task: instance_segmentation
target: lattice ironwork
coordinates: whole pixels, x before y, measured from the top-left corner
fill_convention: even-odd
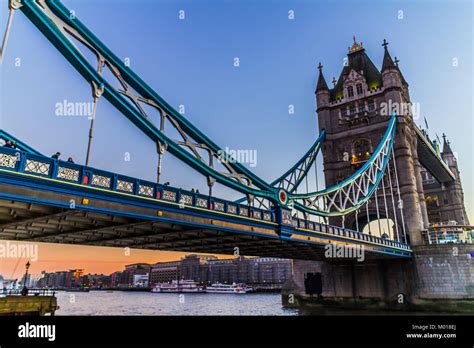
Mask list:
[[[284,209],[282,209],[281,212],[281,219],[283,224],[291,224],[292,222],[292,220],[291,211]]]
[[[60,167],[58,168],[57,177],[59,178],[71,181],[78,182],[79,180],[79,174],[80,174],[79,170],[77,170],[70,168],[64,167]]]
[[[98,186],[108,188],[110,188],[111,178],[109,177],[93,174],[91,184],[94,186]]]
[[[206,199],[201,198],[197,198],[196,201],[196,206],[200,207],[207,208],[208,202]]]
[[[249,214],[248,209],[244,207],[240,207],[239,215],[244,216],[248,216]]]
[[[274,187],[279,188],[291,193],[295,192],[304,179],[308,176],[308,172],[312,167],[321,148],[321,146],[326,136],[326,131],[323,129],[318,138],[315,142],[300,160],[289,170],[270,184]],[[265,209],[267,210],[271,209],[274,204],[268,198],[255,196],[249,196],[237,200],[236,203],[240,203],[246,200],[250,204],[261,209]],[[251,198],[251,201],[248,199]]]
[[[0,154],[0,166],[10,168],[15,168],[15,167],[17,160],[17,156],[13,155],[4,154]]]
[[[193,197],[191,195],[185,194],[181,194],[180,199],[180,203],[187,205],[192,205],[193,203]]]
[[[77,18],[71,19],[70,12],[58,1],[37,0],[24,2],[22,9],[32,21],[61,52],[83,76],[90,84],[103,86],[104,96],[148,136],[153,139],[162,150],[168,151],[207,177],[210,186],[216,181],[245,193],[257,194],[275,200],[275,191],[270,185],[233,159],[168,104],[115,56],[106,46],[90,33],[87,29]],[[96,59],[90,60],[91,55],[84,52],[89,51]],[[171,134],[178,134],[178,139],[173,139]],[[105,69],[111,74],[104,75]]]
[[[271,221],[272,220],[271,218],[271,214],[266,212],[264,212],[263,215],[263,220],[267,221]]]
[[[177,196],[176,192],[168,190],[163,190],[163,198],[164,200],[176,202]]]
[[[144,185],[139,185],[139,194],[141,195],[150,196],[148,197],[153,197],[153,192],[154,190],[152,186]]]
[[[387,148],[382,149],[377,156],[372,156],[363,172],[346,180],[343,185],[340,184],[325,190],[303,195],[294,193],[297,186],[306,175],[310,166],[314,162],[319,145],[315,146],[289,171],[282,176],[274,186],[267,183],[229,156],[189,121],[167,103],[102,43],[76,18],[72,19],[69,10],[58,1],[32,0],[23,0],[21,9],[86,80],[94,86],[101,86],[105,98],[155,142],[160,149],[166,150],[197,171],[208,178],[208,183],[211,188],[215,181],[258,200],[266,200],[273,205],[290,206],[300,211],[321,216],[342,216],[356,210],[367,201],[374,191],[385,169]],[[92,185],[110,188],[110,178],[97,179],[94,174]],[[248,212],[245,208],[240,210],[240,214],[248,217]],[[97,58],[89,61],[90,54],[85,54],[86,50]],[[176,202],[176,193],[170,193],[174,199],[168,199]],[[281,200],[280,192],[284,192],[285,200]],[[111,73],[104,78],[103,70]],[[42,171],[40,167],[30,170]],[[171,134],[178,134],[177,139]],[[285,188],[279,192],[278,187]],[[167,200],[166,193],[162,197]],[[389,139],[390,145],[394,139]]]
[[[312,193],[295,195],[295,194],[289,196],[294,202],[294,208],[304,212],[321,216],[343,216],[355,211],[368,201],[378,186],[382,178],[389,160],[394,139],[396,123],[396,118],[394,114],[389,123],[387,130],[378,147],[368,162],[353,175],[337,185],[321,191]]]
[[[236,214],[237,212],[237,206],[232,204],[228,204],[227,207],[227,212],[232,214]]]
[[[316,141],[305,155],[287,172],[277,179],[271,183],[272,186],[284,189],[285,190],[290,193],[295,192],[298,187],[303,180],[308,174],[309,171],[316,159],[318,153],[324,140],[327,132],[323,130]]]
[[[27,159],[24,171],[27,172],[31,172],[42,175],[48,175],[49,173],[50,167],[50,163],[48,163]]]
[[[214,205],[214,210],[220,211],[224,211],[225,210],[225,206],[223,202],[215,202]]]
[[[123,191],[126,192],[133,193],[134,185],[132,182],[130,182],[122,180],[118,179],[120,180],[117,180],[117,190]]]

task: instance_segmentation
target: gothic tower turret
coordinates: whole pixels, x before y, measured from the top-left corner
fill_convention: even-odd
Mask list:
[[[329,105],[330,97],[329,89],[323,75],[322,69],[323,67],[320,62],[318,66],[319,73],[316,90],[315,91],[316,96],[317,110],[318,114],[321,113],[320,124],[320,128],[325,128],[328,120],[323,116],[325,115],[324,110],[326,110]]]
[[[429,217],[431,223],[439,224],[454,223],[464,225],[468,225],[469,221],[464,204],[464,196],[457,159],[445,134],[443,134],[443,149],[441,156],[455,177],[454,181],[442,184],[436,181],[432,175],[427,171],[423,171],[422,175],[423,179],[424,188],[428,204],[427,206]]]
[[[380,72],[365,52],[362,42],[358,43],[354,37],[353,45],[349,48],[343,69],[333,88],[329,89],[322,75],[321,68],[316,91],[317,110],[320,130],[325,128],[327,132],[326,140],[322,148],[326,187],[334,185],[353,174],[370,156],[375,150],[387,127],[389,118],[393,112],[397,112],[397,129],[394,150],[397,161],[402,202],[406,214],[405,222],[412,244],[421,244],[421,231],[429,226],[417,152],[417,141],[414,130],[407,84],[398,66],[398,61],[394,62],[387,49],[388,42],[384,40],[384,58]],[[367,219],[363,212],[359,212],[358,225],[362,226]],[[347,227],[354,228],[356,223],[353,217],[354,221],[344,221]],[[332,218],[330,222],[341,225],[340,218]],[[373,219],[375,208],[370,208],[369,213],[370,219]],[[393,220],[394,216],[381,216]],[[402,221],[398,215],[398,221]]]
[[[447,202],[445,210],[446,219],[452,220],[459,224],[467,225],[470,223],[464,207],[464,195],[461,183],[460,172],[458,166],[457,159],[451,148],[450,143],[444,134],[443,136],[444,140],[442,156],[446,163],[448,164],[449,168],[455,177],[454,181],[446,184],[446,194]]]

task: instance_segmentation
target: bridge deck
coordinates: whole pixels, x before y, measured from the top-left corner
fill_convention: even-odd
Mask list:
[[[366,258],[411,257],[411,251],[408,245],[336,227],[298,219],[282,220],[277,211],[267,211],[219,199],[98,170],[21,152],[4,148],[0,148],[0,239],[151,249],[228,254],[233,254],[237,247],[241,255],[250,255],[319,260],[324,259],[324,245],[335,243],[350,246],[364,246]]]
[[[417,144],[417,149],[418,157],[420,162],[439,182],[444,183],[453,181],[456,178],[442,158],[440,153],[429,139],[419,128],[414,126],[418,141]]]

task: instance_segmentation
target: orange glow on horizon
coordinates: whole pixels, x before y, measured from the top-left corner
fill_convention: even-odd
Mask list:
[[[123,271],[126,265],[136,263],[148,263],[153,264],[159,262],[179,260],[186,255],[202,253],[163,251],[154,250],[128,249],[128,254],[126,248],[89,246],[64,244],[42,243],[34,243],[37,247],[37,259],[36,261],[26,257],[4,257],[0,258],[0,274],[5,278],[10,279],[21,278],[25,271],[25,264],[29,260],[31,264],[29,273],[33,275],[38,275],[43,271],[49,272],[64,271],[71,269],[84,269],[84,274],[103,274],[108,275],[116,271]],[[16,245],[25,244],[32,244],[27,242],[11,241],[0,240],[2,244],[8,243]],[[231,258],[234,256],[224,255],[214,255],[220,258]]]

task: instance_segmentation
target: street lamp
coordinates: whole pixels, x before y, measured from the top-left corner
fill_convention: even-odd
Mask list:
[[[26,286],[27,276],[28,274],[28,270],[30,266],[30,264],[29,259],[25,266],[26,268],[24,279],[24,286]]]

